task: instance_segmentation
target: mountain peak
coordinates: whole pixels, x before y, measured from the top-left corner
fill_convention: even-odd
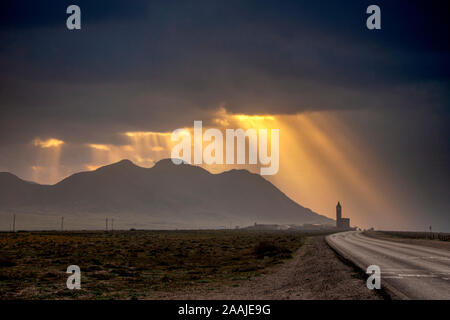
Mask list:
[[[135,165],[131,160],[127,159],[124,159],[120,161],[114,164],[118,165]]]
[[[176,166],[178,165],[174,163],[171,158],[165,158],[167,159],[162,159],[158,161],[155,163],[154,167],[169,167]],[[173,160],[177,160],[181,161],[180,165],[189,165],[189,164],[185,162],[180,159],[175,159]]]
[[[27,182],[21,179],[15,175],[9,172],[0,172],[0,179],[5,181],[12,182],[12,181],[17,182],[21,182],[25,183]]]
[[[109,168],[140,168],[131,161],[127,159],[124,159],[120,161],[109,165],[104,166],[98,169]]]

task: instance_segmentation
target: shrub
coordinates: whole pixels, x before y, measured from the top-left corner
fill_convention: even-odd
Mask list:
[[[280,256],[283,258],[287,258],[291,256],[291,251],[287,248],[279,246],[274,243],[266,241],[261,241],[254,247],[253,251],[255,255],[259,258],[263,258],[265,256],[271,257],[276,256]]]
[[[16,263],[10,259],[4,256],[0,256],[0,267],[11,267],[16,265]]]

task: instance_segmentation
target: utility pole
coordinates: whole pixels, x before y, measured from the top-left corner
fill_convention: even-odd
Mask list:
[[[115,230],[114,229],[114,218],[112,218],[111,225],[111,231]]]
[[[108,231],[108,218],[106,218],[106,231]]]
[[[61,217],[61,231],[65,230],[64,229],[64,217]]]
[[[16,216],[14,213],[13,218],[13,225],[12,229],[14,229],[11,231],[15,232],[15,224]]]

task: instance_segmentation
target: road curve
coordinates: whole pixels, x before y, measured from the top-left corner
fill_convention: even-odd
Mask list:
[[[352,262],[365,271],[369,265],[378,265],[381,270],[381,286],[399,299],[417,299],[450,300],[450,251],[415,245],[394,242],[368,237],[357,231],[350,231],[330,235],[326,237],[327,243],[341,255]]]

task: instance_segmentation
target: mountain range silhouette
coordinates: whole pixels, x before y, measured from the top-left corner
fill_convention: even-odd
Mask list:
[[[322,224],[334,224],[333,220],[305,208],[293,201],[263,177],[245,170],[232,170],[217,174],[213,174],[200,167],[186,164],[176,165],[169,159],[163,159],[150,168],[142,168],[126,160],[102,167],[94,171],[76,173],[54,185],[42,185],[22,180],[11,173],[0,173],[0,212],[1,222],[5,223],[13,213],[21,214],[23,227],[34,228],[43,225],[45,221],[53,221],[56,228],[56,217],[64,216],[66,221],[72,220],[72,227],[83,228],[104,227],[104,223],[98,224],[107,217],[115,218],[118,226],[161,229],[170,228],[213,228],[233,225],[246,226],[254,223],[291,224],[317,223]]]

